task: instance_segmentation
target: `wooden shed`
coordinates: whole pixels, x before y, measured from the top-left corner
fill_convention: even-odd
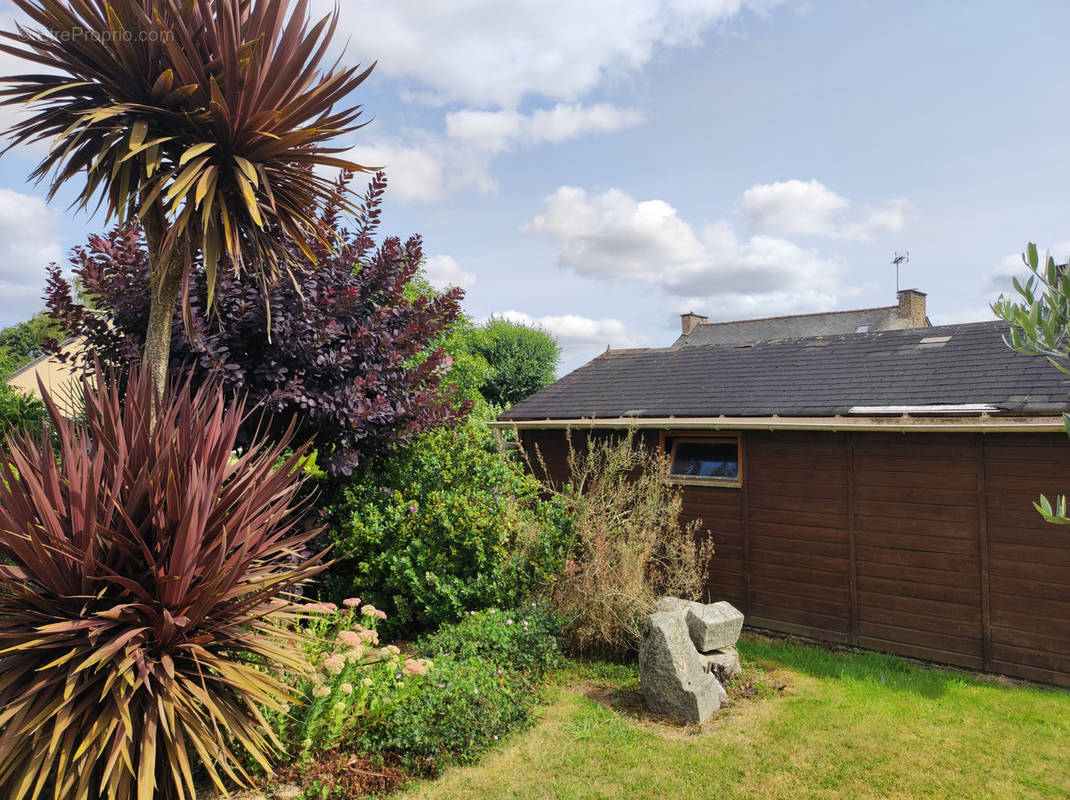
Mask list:
[[[1003,324],[996,322],[771,341],[608,352],[503,414],[498,424],[517,428],[529,449],[537,445],[555,477],[565,477],[567,427],[583,435],[635,427],[646,443],[667,453],[682,491],[686,519],[701,518],[717,549],[707,585],[709,597],[735,602],[754,626],[1056,684],[1070,685],[1070,527],[1047,524],[1032,506],[1036,497],[1070,491],[1070,444],[1062,415],[1070,410],[1063,376],[1045,360],[1016,354],[1003,343]]]

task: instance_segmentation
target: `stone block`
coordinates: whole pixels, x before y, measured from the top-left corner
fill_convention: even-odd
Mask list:
[[[684,611],[693,606],[701,608],[701,604],[671,596],[665,596],[657,600],[656,605],[657,612]]]
[[[724,690],[715,676],[704,669],[704,665],[691,639],[684,613],[677,611],[661,611],[650,616],[644,630],[639,655],[640,678],[647,706],[656,713],[671,717],[684,722],[702,723],[719,709]]]
[[[703,669],[707,672],[714,675],[722,684],[738,676],[741,672],[741,667],[738,652],[735,647],[727,647],[722,650],[712,651],[708,653],[699,653],[699,657],[703,665]]]
[[[693,642],[698,651],[703,652],[722,650],[735,645],[740,635],[744,619],[743,614],[726,601],[703,605],[691,602],[686,608],[686,622]]]

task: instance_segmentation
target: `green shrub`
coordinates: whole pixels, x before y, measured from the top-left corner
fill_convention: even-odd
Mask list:
[[[340,559],[328,579],[329,593],[336,598],[357,594],[389,613],[386,630],[391,633],[420,631],[460,618],[466,611],[479,608],[518,605],[557,573],[560,562],[560,520],[558,507],[541,499],[539,485],[517,462],[500,451],[490,430],[474,422],[425,433],[413,444],[364,467],[342,491],[342,500],[333,507],[331,531],[335,557]]]
[[[469,613],[461,622],[443,627],[416,643],[420,654],[436,659],[446,655],[452,655],[461,660],[479,660],[498,665],[507,665],[511,671],[523,673],[538,679],[547,672],[560,666],[563,658],[558,639],[560,621],[540,604],[533,603],[510,612],[500,612],[495,609]]]
[[[39,400],[12,387],[5,382],[0,381],[0,437],[6,436],[10,431],[21,428],[39,434],[43,423],[47,417],[47,412],[44,404]]]
[[[433,670],[403,702],[396,704],[363,732],[359,742],[364,749],[376,752],[389,750],[399,755],[410,767],[433,774],[449,763],[470,763],[500,739],[529,723],[539,695],[539,682],[548,670],[562,663],[554,619],[541,608],[529,607],[508,612],[490,610],[473,613],[461,623],[445,626],[419,643],[421,653],[434,656]]]
[[[377,751],[389,750],[399,754],[410,767],[426,773],[436,773],[449,763],[470,763],[507,734],[524,726],[529,720],[538,695],[538,685],[525,675],[474,660],[460,660],[449,655],[435,661],[434,678],[423,682],[421,690],[384,717],[382,723],[370,729],[360,741],[362,749]]]

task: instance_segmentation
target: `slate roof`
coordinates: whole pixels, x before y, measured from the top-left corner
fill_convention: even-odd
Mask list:
[[[910,318],[899,315],[898,306],[875,308],[715,323],[701,323],[689,334],[681,335],[672,346],[677,347],[716,344],[728,344],[830,335],[854,334],[862,324],[870,326],[870,332],[910,328]]]
[[[861,334],[815,337],[763,342],[752,345],[724,344],[607,352],[500,415],[502,421],[620,417],[801,416],[847,415],[854,406],[990,404],[1006,412],[1049,415],[1069,411],[1067,379],[1044,358],[1026,356],[1010,350],[1001,339],[1007,325],[999,321]]]

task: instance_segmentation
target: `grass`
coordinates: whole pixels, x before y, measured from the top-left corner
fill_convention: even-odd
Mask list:
[[[780,798],[994,798],[1070,798],[1070,692],[1031,686],[1010,686],[952,671],[917,666],[886,655],[833,652],[816,647],[751,637],[739,643],[747,671],[734,689],[737,698],[704,726],[681,727],[664,724],[642,713],[637,673],[633,668],[602,664],[576,664],[560,676],[537,725],[489,754],[476,766],[450,769],[436,781],[413,784],[398,798],[436,800],[512,798],[560,800],[698,798],[776,800]]]

